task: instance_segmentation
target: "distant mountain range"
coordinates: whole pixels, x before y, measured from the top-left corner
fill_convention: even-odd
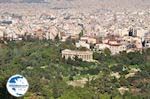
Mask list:
[[[17,3],[15,2],[22,3],[37,3],[46,2],[46,0],[0,0],[0,3]]]
[[[135,9],[133,10],[142,9],[150,9],[150,0],[0,0],[0,3],[17,3],[15,2],[20,3],[44,3],[49,4],[47,5],[53,8],[74,8],[81,9],[79,8],[88,9],[118,9],[116,10],[121,9]]]
[[[121,3],[128,2],[136,3],[147,2],[145,3],[149,2],[150,4],[150,0],[0,0],[0,3],[7,3],[5,2],[10,3],[14,2],[27,3],[36,3],[49,2],[70,2],[68,1],[72,2],[76,2],[76,1],[80,3],[85,3],[85,4],[89,2],[91,3],[92,2],[97,2],[95,3],[102,2],[115,2],[113,3],[121,2],[119,3],[123,2]]]

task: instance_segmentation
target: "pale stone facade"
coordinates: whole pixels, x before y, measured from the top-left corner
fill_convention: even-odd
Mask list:
[[[96,38],[85,36],[84,36],[80,38],[81,41],[85,41],[90,44],[96,44]]]
[[[76,47],[79,48],[80,47],[84,47],[88,49],[90,49],[90,44],[89,44],[84,41],[80,41],[76,43]]]
[[[93,61],[93,52],[89,51],[77,51],[66,49],[62,51],[62,57],[66,57],[64,58],[67,59],[70,57],[72,60],[76,55],[79,59],[80,58],[84,61]]]

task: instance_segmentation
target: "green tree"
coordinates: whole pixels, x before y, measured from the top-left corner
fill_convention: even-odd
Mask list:
[[[81,30],[81,32],[79,33],[79,37],[80,39],[83,35],[83,30]]]
[[[106,56],[110,56],[111,54],[111,52],[109,48],[105,48],[103,52]]]
[[[60,38],[59,40],[59,35],[57,34],[55,38],[55,41],[58,42],[59,42]]]

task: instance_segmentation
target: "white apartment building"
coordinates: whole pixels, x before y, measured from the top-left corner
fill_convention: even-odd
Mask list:
[[[79,48],[80,47],[84,47],[88,49],[90,49],[90,44],[89,44],[84,41],[80,41],[76,43],[76,47]]]

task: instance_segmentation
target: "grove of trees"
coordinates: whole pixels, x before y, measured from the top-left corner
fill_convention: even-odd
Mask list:
[[[7,93],[6,86],[7,79],[11,76],[15,74],[20,74],[26,77],[30,85],[29,89],[26,95],[19,99],[149,99],[150,97],[150,49],[143,50],[143,52],[139,52],[139,51],[127,53],[122,51],[120,54],[112,56],[110,51],[107,49],[101,53],[94,52],[94,58],[97,62],[89,62],[83,61],[77,57],[73,59],[69,58],[66,61],[61,55],[61,51],[66,48],[72,49],[76,49],[74,45],[74,42],[69,39],[63,43],[59,42],[58,37],[56,41],[45,40],[39,41],[41,40],[23,41],[11,41],[6,44],[1,43],[0,46],[0,99],[16,99]],[[85,78],[89,80],[83,87],[74,87],[68,84],[69,81],[74,81],[80,78]],[[132,68],[140,69],[140,71],[136,73],[133,77],[124,77],[129,73]],[[122,96],[118,90],[122,86],[130,89]],[[118,78],[111,76],[111,72],[118,72],[121,78]]]

